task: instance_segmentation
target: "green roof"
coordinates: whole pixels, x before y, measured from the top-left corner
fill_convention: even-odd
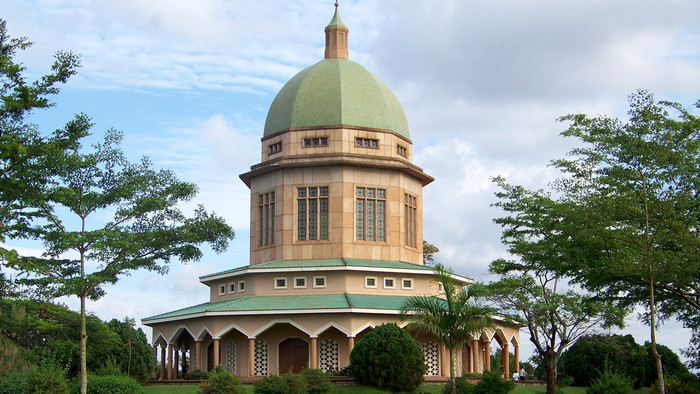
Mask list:
[[[361,309],[388,310],[400,310],[404,302],[411,297],[403,296],[360,294],[339,293],[337,294],[271,295],[258,296],[254,295],[225,301],[209,302],[149,317],[143,319],[144,323],[150,320],[179,317],[206,313],[247,312],[309,310],[348,309],[352,308]]]
[[[299,72],[282,88],[273,101],[268,112],[264,132],[264,138],[291,128],[308,128],[334,126],[348,126],[392,131],[410,140],[408,123],[401,104],[386,84],[373,74],[357,63],[346,59],[330,58],[321,61]]]
[[[336,6],[334,15],[329,23],[326,27],[326,29],[332,27],[346,27],[342,21],[339,14],[338,7]]]
[[[431,267],[400,261],[369,260],[337,258],[335,259],[290,260],[277,260],[259,264],[240,267],[228,270],[200,276],[200,280],[216,276],[234,273],[240,271],[246,270],[271,269],[306,268],[339,267],[359,267],[376,268],[399,269],[405,269],[427,271],[432,271]]]

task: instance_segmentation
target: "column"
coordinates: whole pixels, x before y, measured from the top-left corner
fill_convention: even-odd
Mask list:
[[[348,337],[348,355],[347,364],[344,366],[348,366],[350,363],[350,354],[352,351],[354,347],[355,342],[355,338],[353,337]],[[339,365],[339,367],[340,367],[342,368],[343,367]]]
[[[173,346],[172,344],[168,344],[168,359],[167,372],[167,376],[168,380],[172,380],[173,378],[173,364],[172,366],[173,360]]]
[[[214,363],[214,367],[216,367],[220,365],[220,339],[213,339],[213,343]]]
[[[254,378],[255,374],[255,338],[249,338],[249,376]]]
[[[507,342],[502,345],[502,362],[504,373],[504,378],[506,379],[510,379],[509,362],[509,346]]]
[[[161,345],[160,347],[161,351],[161,355],[160,360],[161,358],[160,369],[160,380],[166,380],[167,376],[166,375],[166,347]]]
[[[490,346],[491,342],[489,341],[483,341],[483,354],[484,371],[491,371],[490,358]]]
[[[479,373],[483,372],[479,369],[479,351],[478,353],[479,345],[479,341],[477,340],[472,340],[472,355],[471,359],[472,363],[472,367],[471,372],[475,373]]]
[[[154,355],[156,362],[158,359],[158,350],[157,345],[154,344],[153,347],[154,351]],[[154,370],[151,374],[152,379],[156,380],[156,371]]]
[[[179,348],[175,349],[174,356],[174,371],[173,376],[174,374],[174,379],[179,379],[179,372],[180,362],[179,358],[180,350]]]
[[[313,369],[317,369],[318,367],[318,354],[317,343],[317,339],[316,337],[312,337],[310,346],[311,347],[310,352],[311,350],[311,368]]]
[[[519,346],[515,345],[514,346],[514,362],[515,372],[519,374],[520,370],[519,355]]]
[[[440,367],[440,376],[444,377],[446,376],[450,376],[450,357],[449,352],[448,352],[444,343],[440,343],[440,359],[441,363]]]
[[[199,370],[202,370],[202,365],[201,348],[202,342],[201,340],[197,340],[196,342],[195,340],[195,368]]]

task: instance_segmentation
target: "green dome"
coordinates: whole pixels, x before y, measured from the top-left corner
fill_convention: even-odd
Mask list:
[[[330,58],[321,61],[299,72],[282,88],[273,101],[269,110],[265,124],[264,138],[290,128],[334,126],[349,126],[390,130],[410,140],[408,124],[405,114],[398,100],[384,82],[357,63],[346,59]]]

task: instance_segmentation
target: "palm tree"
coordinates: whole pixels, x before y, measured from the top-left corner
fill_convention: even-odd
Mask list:
[[[492,308],[475,304],[472,299],[476,296],[470,289],[462,287],[454,280],[452,271],[438,263],[434,268],[434,272],[437,282],[442,285],[444,297],[428,296],[412,296],[403,304],[400,319],[409,321],[408,329],[418,334],[424,334],[432,336],[438,339],[448,348],[450,356],[450,372],[451,392],[456,393],[455,380],[455,352],[464,342],[468,338],[493,325],[490,317],[493,313]]]

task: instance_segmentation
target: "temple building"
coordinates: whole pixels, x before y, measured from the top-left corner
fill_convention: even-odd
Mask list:
[[[261,141],[261,162],[239,177],[250,189],[250,260],[248,265],[200,277],[200,282],[209,288],[209,302],[145,318],[142,323],[151,327],[162,379],[176,379],[184,356],[192,369],[210,370],[222,364],[240,377],[265,376],[310,367],[334,372],[348,366],[352,347],[377,325],[392,323],[405,326],[398,316],[406,298],[416,295],[442,296],[431,269],[423,265],[423,187],[435,180],[412,162],[412,145],[408,123],[401,104],[383,81],[360,65],[348,59],[348,28],[343,24],[336,5],[335,13],[325,30],[325,59],[298,72],[279,92],[270,106]],[[468,341],[458,354],[459,371],[478,372],[489,369],[490,343],[497,341],[507,357],[509,344],[513,345],[517,366],[519,337],[518,328],[500,326]],[[426,356],[427,376],[449,376],[449,353],[435,338],[416,336]],[[465,286],[472,282],[466,277],[454,275],[454,279]]]

